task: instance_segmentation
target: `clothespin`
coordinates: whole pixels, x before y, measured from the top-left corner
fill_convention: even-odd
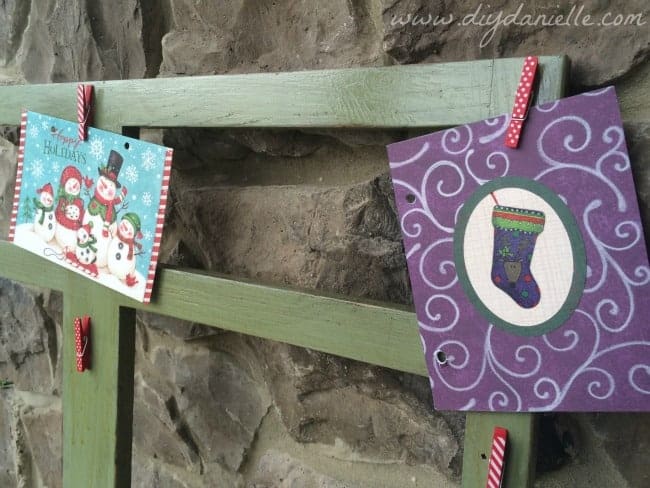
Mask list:
[[[93,93],[93,86],[91,85],[79,84],[77,88],[77,106],[78,128],[78,139],[84,142],[87,138],[87,129],[89,124],[91,124],[91,113]]]
[[[495,427],[493,435],[492,446],[489,461],[487,483],[486,488],[500,488],[502,484],[504,468],[505,468],[505,457],[507,442],[507,431],[505,428]]]
[[[12,387],[13,386],[13,382],[9,380],[0,380],[0,389],[8,389]]]
[[[78,372],[83,372],[87,369],[90,369],[90,355],[91,351],[90,342],[90,316],[85,316],[83,317],[76,317],[74,321],[75,342],[76,358],[76,367]]]
[[[534,56],[528,56],[525,60],[516,94],[509,125],[506,132],[505,145],[511,148],[517,148],[519,143],[520,135],[530,107],[533,96],[534,85],[538,64],[538,57]]]

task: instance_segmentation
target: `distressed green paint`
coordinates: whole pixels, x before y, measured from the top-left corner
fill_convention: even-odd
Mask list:
[[[68,487],[94,487],[119,488],[130,485],[131,463],[135,315],[134,310],[120,307],[119,295],[70,271],[65,271],[63,314],[63,486]],[[76,372],[75,349],[73,326],[74,316],[91,315],[91,369],[82,373]],[[42,266],[44,273],[54,266]]]
[[[269,73],[93,82],[95,89],[95,124],[103,129],[110,125],[153,127],[353,127],[366,128],[437,127],[461,124],[510,112],[522,65],[522,58],[375,68],[361,68],[280,73]],[[75,83],[0,87],[0,125],[18,125],[22,107],[62,118],[76,120]],[[560,80],[566,68],[566,57],[540,57],[540,64],[549,78],[542,81],[538,102],[553,100],[559,96]]]
[[[414,313],[388,304],[373,304],[243,282],[204,273],[161,268],[157,278],[152,305],[142,305],[5,242],[0,242],[0,275],[29,284],[59,290],[64,292],[63,377],[64,428],[64,487],[127,487],[130,483],[133,388],[134,312],[136,308],[310,348],[416,374],[427,375]],[[94,126],[118,132],[127,126],[160,127],[282,127],[434,128],[461,124],[510,112],[523,58],[455,63],[281,73],[95,82]],[[534,472],[534,417],[530,414],[496,414],[470,413],[467,420],[463,487],[483,486],[486,469],[474,453],[490,442],[495,423],[509,428],[514,453],[509,460],[507,488],[531,486]],[[18,125],[22,108],[72,120],[76,118],[76,83],[0,87],[0,125]],[[537,104],[562,97],[568,72],[567,57],[540,57],[541,80],[536,100]],[[75,370],[72,317],[85,314],[92,315],[93,359],[91,370],[79,375]]]
[[[486,486],[489,460],[494,427],[498,426],[508,429],[506,464],[502,488],[532,488],[534,479],[536,455],[536,435],[538,419],[537,414],[523,413],[512,414],[508,413],[475,412],[467,414],[464,447],[462,488],[481,488]]]
[[[201,272],[170,269],[161,269],[157,274],[152,303],[145,305],[97,285],[92,286],[111,295],[116,305],[139,309],[256,336],[288,343],[403,371],[423,375],[427,375],[414,313],[390,304],[376,304],[320,295],[313,293],[259,285]],[[0,269],[5,277],[35,285],[45,282],[53,288],[67,291],[66,279],[74,273],[8,243],[0,240]],[[90,285],[91,281],[80,279]]]

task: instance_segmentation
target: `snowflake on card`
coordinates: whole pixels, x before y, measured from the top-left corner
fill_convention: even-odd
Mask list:
[[[41,178],[44,174],[44,169],[42,161],[40,159],[38,160],[33,161],[29,169],[30,173],[36,178]]]
[[[142,167],[147,171],[148,171],[152,170],[155,166],[155,154],[149,149],[147,149],[142,155]]]
[[[59,162],[56,161],[51,164],[51,170],[55,173],[59,173],[60,169],[60,165]]]
[[[144,241],[145,240],[152,240],[153,235],[151,231],[147,230],[146,230],[142,232]]]
[[[41,126],[44,131],[49,131],[50,129],[50,127],[48,121],[45,120],[41,122]]]
[[[144,192],[141,197],[142,203],[146,206],[148,207],[152,205],[153,201],[152,200],[152,196],[150,192]]]
[[[137,170],[135,166],[131,165],[127,166],[124,172],[124,177],[129,183],[133,184],[137,182],[138,180],[139,175]]]
[[[29,129],[29,136],[33,138],[34,138],[38,137],[39,133],[38,127],[34,126],[36,125],[31,125]]]
[[[90,154],[96,159],[103,159],[104,151],[104,145],[103,140],[95,138],[90,141]]]

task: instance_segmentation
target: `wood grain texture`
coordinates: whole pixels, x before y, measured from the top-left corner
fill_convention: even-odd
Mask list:
[[[113,297],[115,304],[179,318],[238,332],[297,345],[398,370],[423,375],[427,374],[414,312],[386,304],[380,305],[349,300],[344,297],[332,297],[311,293],[249,283],[211,274],[161,268],[157,274],[152,303],[145,305],[97,285],[92,285]],[[11,279],[33,285],[68,291],[68,283],[76,274],[6,242],[0,240],[0,274]]]
[[[487,482],[488,466],[490,455],[494,427],[499,426],[508,430],[504,477],[502,488],[532,488],[534,479],[536,455],[536,437],[538,414],[522,413],[513,414],[509,413],[474,412],[468,414],[466,419],[462,477],[462,488],[484,488]]]
[[[509,112],[521,72],[522,58],[385,67],[293,72],[94,82],[95,90],[94,125],[101,128],[112,126],[169,127],[177,126],[202,127],[361,127],[369,128],[438,127],[461,124]],[[76,83],[15,86],[0,86],[0,125],[17,124],[22,108],[72,120],[76,119]],[[566,58],[559,56],[540,57],[540,65],[551,82],[543,81],[537,101],[553,100],[558,97],[557,76],[566,71]]]
[[[91,282],[80,275],[69,273],[64,282],[63,327],[63,487],[121,488],[130,486],[131,472],[131,460],[135,333],[135,310],[119,307],[119,294]],[[74,335],[73,328],[74,317],[86,314],[91,316],[91,369],[81,373],[76,371]]]
[[[383,306],[305,292],[258,285],[212,275],[165,269],[158,274],[152,304],[145,305],[130,300],[128,306],[264,338],[276,340],[390,368],[422,375],[427,375],[422,352],[415,313],[384,304]]]

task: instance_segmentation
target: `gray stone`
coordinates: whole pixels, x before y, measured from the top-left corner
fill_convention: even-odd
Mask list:
[[[256,468],[256,472],[252,479],[248,484],[248,488],[308,488],[312,487],[327,488],[353,488],[348,483],[344,483],[333,479],[328,476],[318,473],[308,466],[293,458],[287,454],[275,451],[271,451],[262,456]]]
[[[196,250],[203,267],[222,272],[259,279],[263,281],[309,288],[320,288],[335,292],[405,303],[410,301],[410,292],[391,188],[388,178],[384,176],[351,187],[317,188],[295,186],[255,188],[203,187],[198,191],[181,179],[175,180],[178,218],[184,229],[184,240],[189,247]]]
[[[645,231],[646,244],[650,242],[650,114],[648,114],[649,122],[645,124],[629,124],[625,126],[631,164],[634,177],[637,194],[639,201],[640,211]]]
[[[650,31],[646,25],[594,26],[543,26],[541,20],[535,25],[526,25],[523,15],[530,14],[534,20],[540,15],[546,15],[548,24],[551,15],[570,15],[572,4],[559,5],[554,1],[523,3],[517,23],[512,22],[494,29],[496,16],[501,12],[503,22],[506,15],[514,14],[521,3],[500,1],[488,4],[479,2],[449,4],[438,0],[385,0],[383,14],[385,51],[399,63],[434,62],[524,56],[533,53],[540,55],[566,54],[572,59],[571,79],[573,85],[581,87],[599,85],[612,82],[646,61],[650,52]],[[648,22],[650,12],[646,0],[591,1],[576,5],[570,23],[577,17],[581,23],[589,14],[592,22],[614,20],[619,13],[623,16],[641,14],[640,21]],[[452,15],[454,23],[435,23],[436,18],[449,20]],[[474,22],[469,18],[475,13]],[[486,18],[491,13],[493,20]],[[578,12],[582,5],[582,14]],[[609,13],[610,17],[602,17]]]
[[[231,137],[228,133],[222,130],[212,129],[191,129],[176,128],[164,130],[163,143],[168,146],[174,147],[174,167],[181,170],[190,170],[202,167],[216,167],[215,161],[222,160],[239,160],[244,158],[250,153],[250,149]]]
[[[147,71],[142,35],[143,29],[140,4],[139,0],[120,0],[109,5],[98,2],[83,2],[76,0],[48,1],[4,2],[0,8],[0,32],[2,48],[0,52],[0,69],[18,79],[33,82],[98,79],[141,78]],[[148,41],[157,36],[162,38],[162,32],[150,23]],[[159,64],[161,58],[152,56],[151,62]]]
[[[0,66],[7,66],[15,57],[19,48],[23,33],[27,25],[31,5],[31,1],[12,0],[3,3],[0,9]]]
[[[241,129],[229,131],[229,135],[235,140],[256,153],[265,154],[273,156],[303,157],[313,153],[322,146],[323,142],[322,138],[314,135],[307,134],[294,130],[279,130]]]
[[[449,27],[442,24],[436,26],[430,19],[438,16],[442,18],[454,13],[445,11],[445,3],[441,1],[413,0],[384,0],[382,14],[384,26],[383,39],[383,50],[400,64],[419,62],[429,56],[437,54],[445,42],[445,35],[448,35]]]
[[[569,456],[562,464],[549,471],[536,473],[535,488],[557,488],[561,487],[584,488],[607,486],[612,486],[624,488],[641,487],[648,484],[635,481],[628,483],[625,475],[604,446],[603,439],[593,424],[598,422],[590,419],[591,415],[585,414],[561,414],[556,417],[556,433],[561,446],[555,449],[565,452]],[[606,414],[612,418],[618,418],[625,423],[634,423],[634,417],[627,416],[628,420],[622,420],[626,417],[615,414]],[[635,450],[639,439],[628,439],[628,446],[634,445]],[[631,452],[628,447],[626,454]]]
[[[55,371],[58,366],[58,343],[56,325],[43,308],[43,295],[31,291],[16,283],[0,277],[0,377],[12,379],[18,389],[51,394],[57,387],[54,381]]]
[[[15,186],[17,150],[16,146],[4,139],[0,137],[0,238],[6,240],[8,235],[9,223],[13,202],[13,191]]]
[[[175,128],[164,131],[163,141],[167,145],[175,148],[174,164],[176,168],[184,171],[200,168],[208,168],[219,173],[223,172],[223,160],[234,161],[242,160],[252,153],[274,156],[301,157],[312,154],[323,145],[324,138],[315,135],[292,130],[228,129],[217,129]],[[213,172],[212,176],[213,180],[216,176]],[[225,175],[220,177],[225,181]]]
[[[452,462],[458,452],[459,446],[444,418],[400,388],[396,380],[385,370],[360,363],[335,358],[322,354],[282,344],[259,340],[257,344],[269,368],[265,371],[272,386],[271,390],[282,419],[291,435],[299,442],[334,444],[342,441],[346,447],[341,450],[340,458],[352,460],[362,458],[386,462],[401,462],[434,465],[441,473],[454,476]]]
[[[588,418],[598,436],[602,441],[603,447],[631,488],[642,488],[650,486],[650,472],[645,456],[650,448],[650,413],[638,413],[626,415],[606,414],[597,414],[589,415]]]
[[[62,487],[62,458],[60,454],[62,450],[62,416],[60,400],[56,397],[23,395],[20,407],[20,418],[26,441],[26,449],[22,457],[28,456],[31,472],[24,471],[25,479],[27,486],[45,486],[49,488]]]
[[[616,90],[620,105],[621,110],[625,123],[630,124],[650,124],[650,62],[646,61],[636,69],[630,72],[616,84]]]
[[[141,454],[136,458],[134,455],[133,466],[134,471],[141,461],[152,460],[181,468],[189,473],[200,473],[201,469],[199,455],[178,435],[174,421],[170,417],[166,405],[171,398],[169,391],[165,391],[164,384],[158,384],[156,390],[144,380],[141,375],[137,373],[135,391],[133,428],[134,444],[134,450]]]
[[[337,140],[346,145],[354,147],[359,146],[379,146],[383,147],[394,142],[405,139],[404,131],[394,130],[362,129],[351,130],[349,129],[306,129],[304,132],[326,136]]]
[[[187,435],[187,442],[195,447],[205,462],[218,463],[236,472],[243,461],[246,451],[254,440],[255,432],[269,405],[269,399],[256,387],[252,378],[227,354],[205,350],[178,358],[175,367],[175,382],[182,392],[166,404],[172,418],[178,425],[181,435]],[[202,375],[196,375],[195,371],[202,371]]]
[[[138,317],[141,322],[147,326],[164,332],[186,341],[200,339],[220,334],[220,330],[215,328],[196,323],[141,311],[138,311]]]
[[[179,466],[209,478],[222,471],[236,474],[255,438],[256,431],[270,404],[270,399],[264,385],[255,380],[256,373],[248,368],[256,363],[249,348],[244,347],[240,336],[220,337],[219,342],[228,352],[202,347],[169,349],[169,338],[150,330],[151,342],[148,352],[137,362],[140,373],[135,391],[137,426],[134,441],[140,450],[158,458],[168,464]],[[151,436],[152,429],[160,433]]]
[[[7,390],[0,390],[0,486],[7,487],[17,486],[16,469],[16,453],[14,440],[16,437],[16,428],[12,406],[13,400],[13,391],[9,389]]]
[[[232,473],[219,466],[209,466],[209,470],[202,475],[189,472],[161,462],[147,453],[141,453],[138,449],[134,449],[134,456],[131,485],[135,487],[168,488],[191,488],[218,487],[239,488],[243,487],[242,477],[236,473]]]
[[[340,0],[320,4],[315,9],[305,0],[293,0],[268,4],[250,0],[238,0],[221,5],[218,10],[208,3],[196,3],[190,0],[171,0],[173,28],[162,40],[163,62],[161,68],[161,75],[213,74],[226,72],[285,71],[296,69],[383,64],[380,40],[376,33],[377,8],[373,2],[348,2]]]

